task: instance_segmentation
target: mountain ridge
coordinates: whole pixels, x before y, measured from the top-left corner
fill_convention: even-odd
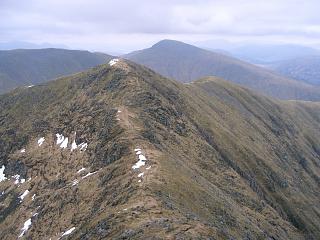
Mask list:
[[[6,50],[0,51],[0,93],[3,93],[16,87],[33,85],[41,83],[61,76],[83,71],[100,64],[105,63],[112,58],[110,55],[99,53],[92,53],[88,51],[71,50],[52,48],[46,49],[26,49]]]
[[[302,82],[305,82],[312,85],[316,86],[320,86],[320,74],[318,70],[320,65],[320,56],[318,55],[312,55],[308,56],[303,57],[290,59],[282,61],[276,62],[270,64],[269,67],[275,71],[283,75]]]
[[[121,59],[113,65],[102,65],[87,71],[29,88],[20,88],[0,96],[1,145],[0,165],[6,166],[4,172],[7,180],[0,182],[1,197],[0,220],[0,237],[6,239],[16,239],[22,232],[23,223],[30,219],[31,225],[22,235],[27,238],[40,239],[46,237],[72,239],[109,238],[116,239],[131,239],[152,238],[156,235],[160,239],[224,239],[228,238],[279,239],[316,239],[320,233],[318,225],[319,173],[320,142],[317,137],[320,131],[319,104],[281,101],[262,96],[218,78],[205,78],[190,84],[182,84],[163,77],[149,69],[126,60]],[[65,148],[58,143],[56,133],[69,138]],[[16,185],[13,178],[17,174],[27,181]],[[73,140],[78,147],[83,143],[89,144],[84,152],[79,147],[73,149]],[[26,190],[30,191],[20,204],[19,196]],[[43,144],[38,142],[44,137]]]
[[[194,46],[177,41],[171,40],[163,40],[147,49],[141,50],[126,55],[123,57],[146,66],[154,70],[167,77],[175,79],[182,82],[188,82],[202,77],[211,76],[216,76],[245,86],[264,94],[282,99],[287,99],[308,100],[319,101],[320,97],[320,89],[310,85],[286,78],[267,69],[259,67],[225,55],[208,51]]]

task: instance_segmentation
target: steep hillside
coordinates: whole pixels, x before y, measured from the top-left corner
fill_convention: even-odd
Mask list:
[[[98,53],[92,53],[87,51],[56,49],[22,49],[16,50],[0,51],[0,94],[19,86],[27,86],[37,84],[62,76],[86,70],[90,68],[106,62],[111,59],[110,55]]]
[[[306,56],[304,57],[303,57],[277,62],[271,64],[271,68],[275,71],[285,76],[310,84],[317,86],[320,86],[320,56]]]
[[[21,88],[0,97],[0,214],[0,239],[16,239],[20,236],[27,239],[236,239],[320,239],[320,211],[319,207],[320,161],[320,103],[285,102],[275,101],[216,78],[205,78],[190,84],[183,84],[165,78],[144,67],[124,60],[111,62],[88,71],[29,88]]]
[[[196,79],[207,76],[216,76],[242,85],[261,92],[267,95],[283,99],[298,99],[316,101],[320,101],[320,88],[315,88],[311,85],[286,78],[268,70],[236,59],[222,54],[212,52],[202,49],[180,42],[169,40],[163,40],[150,48],[132,53],[125,56],[126,58],[149,67],[163,75],[177,80],[183,82],[189,82]]]

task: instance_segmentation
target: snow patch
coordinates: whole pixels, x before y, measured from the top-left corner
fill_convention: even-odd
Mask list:
[[[36,196],[36,194],[33,194],[32,196],[32,200],[33,202]]]
[[[146,161],[147,160],[145,156],[143,154],[139,154],[139,160],[142,161]]]
[[[23,236],[28,229],[30,228],[32,223],[31,218],[27,220],[24,224],[23,228],[20,230],[22,231],[20,235],[19,234],[19,238]]]
[[[14,184],[18,184],[20,181],[20,175],[15,175],[11,177],[15,179],[15,180]]]
[[[17,174],[17,175],[12,176],[12,178],[16,179],[15,180],[14,184],[24,183],[25,181],[26,180],[22,178],[20,179],[21,176]]]
[[[71,147],[71,151],[75,150],[76,148],[77,150],[77,145],[75,139],[72,143]]]
[[[96,173],[97,171],[93,172],[90,172],[81,178],[84,179]]]
[[[2,167],[0,169],[0,182],[1,182],[7,179],[5,176],[4,172],[5,168],[5,167],[3,164]]]
[[[80,151],[86,151],[88,144],[86,143],[83,143],[79,144]]]
[[[142,152],[141,148],[135,148],[134,150],[136,155],[138,156],[138,162],[135,163],[132,167],[132,169],[138,169],[146,164],[147,159],[142,153]],[[140,177],[141,174],[141,176],[142,178],[143,174],[142,172],[142,176],[141,173],[140,173],[138,177]]]
[[[150,166],[145,169],[148,170],[152,167]]]
[[[132,169],[138,169],[146,164],[145,163],[145,162],[140,160],[132,166]]]
[[[42,137],[38,140],[38,145],[40,146],[44,143],[45,139],[46,138]]]
[[[68,137],[66,137],[61,144],[60,147],[66,149],[68,146]]]
[[[69,139],[61,134],[57,133],[56,135],[57,139],[56,143],[58,143],[56,144],[61,146],[59,147],[65,149],[68,148],[68,143]],[[71,144],[71,151],[76,150],[78,147],[80,150],[81,151],[85,151],[87,148],[88,144],[84,142],[78,145],[77,145],[75,137],[73,141]],[[76,137],[76,133],[75,131],[75,135]]]
[[[23,202],[21,201],[26,197],[29,192],[29,190],[25,190],[25,192],[20,196],[18,197],[22,200],[19,202]]]
[[[115,59],[117,58],[113,59],[109,61],[109,65],[112,66],[119,62],[119,59]]]
[[[86,169],[87,168],[81,168],[81,169],[76,172],[79,173],[80,173]]]
[[[22,153],[25,153],[26,151],[26,149],[24,148],[23,149],[22,148],[20,152]]]
[[[75,179],[74,181],[73,179],[72,186],[73,186],[77,185],[79,182],[79,180]]]
[[[140,184],[142,182],[140,178],[138,181]]]
[[[144,176],[144,172],[138,174],[138,178],[143,177]]]
[[[59,145],[63,142],[65,137],[61,134],[57,133],[56,135],[57,139],[56,144]]]
[[[139,148],[138,148],[134,149],[134,150],[138,156],[139,161],[132,166],[132,169],[138,169],[143,166],[145,165],[145,161],[147,161],[146,157],[141,153],[141,149]]]
[[[71,228],[62,234],[61,237],[66,236],[72,233],[75,229],[75,227],[73,227]]]

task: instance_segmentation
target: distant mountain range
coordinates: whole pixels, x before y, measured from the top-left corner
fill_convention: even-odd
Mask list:
[[[60,44],[42,43],[38,44],[29,42],[21,41],[11,41],[7,42],[0,42],[0,50],[5,50],[24,49],[35,49],[54,48],[61,48],[65,49],[69,48],[65,45]]]
[[[320,87],[314,87],[317,83],[318,79],[317,74],[317,56],[300,58],[294,60],[278,61],[268,65],[272,70],[257,66],[237,59],[225,52],[220,53],[202,49],[191,45],[176,41],[168,40],[163,40],[156,44],[150,48],[134,52],[123,56],[126,58],[149,67],[163,75],[184,82],[190,82],[196,79],[207,76],[217,76],[253,89],[270,96],[282,99],[290,99],[320,101]],[[86,51],[48,48],[50,49],[20,49],[16,50],[0,51],[0,94],[19,86],[27,86],[37,84],[65,75],[76,73],[106,62],[112,58],[110,55],[102,53],[94,53]],[[301,53],[303,49],[297,48],[296,54]],[[304,53],[314,51],[310,49]]]
[[[269,67],[275,71],[288,77],[317,86],[320,86],[320,55],[317,55],[313,56],[306,56],[277,62],[271,63]]]
[[[196,79],[207,76],[216,76],[255,90],[270,96],[282,99],[295,99],[316,101],[320,101],[320,88],[311,85],[287,78],[270,70],[236,59],[226,55],[209,51],[181,42],[170,40],[163,40],[149,48],[131,53],[124,56],[126,58],[143,65],[147,66],[161,74],[167,77],[175,79],[182,82],[190,82]]]
[[[94,53],[86,51],[75,50],[55,49],[52,48],[48,49],[24,49],[0,51],[0,94],[19,86],[25,86],[38,84],[61,76],[83,71],[100,64],[105,63],[112,58],[110,55],[99,53]]]
[[[264,65],[265,64],[297,58],[313,55],[320,55],[320,50],[311,47],[296,45],[289,44],[283,45],[264,45],[250,44],[252,45],[247,45],[240,47],[233,48],[228,50],[229,53],[238,58],[251,63]]]
[[[214,50],[208,48],[208,50],[219,52],[229,56],[233,56],[242,60],[249,62],[258,66],[261,66],[274,71],[284,76],[298,81],[317,86],[320,86],[320,51],[314,48],[298,45],[286,44],[282,45],[253,44],[234,47],[229,46],[227,51],[219,50],[220,49]]]

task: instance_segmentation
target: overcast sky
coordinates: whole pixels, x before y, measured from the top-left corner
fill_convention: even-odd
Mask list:
[[[210,0],[175,0],[142,0],[138,1],[124,0],[19,0],[0,0],[0,42],[19,41],[38,43],[47,42],[53,44],[65,45],[75,49],[102,50],[112,52],[123,52],[145,47],[165,38],[180,40],[192,43],[203,42],[211,39],[218,43],[225,40],[230,42],[283,43],[294,43],[312,45],[318,45],[320,37],[320,0],[314,0]]]

